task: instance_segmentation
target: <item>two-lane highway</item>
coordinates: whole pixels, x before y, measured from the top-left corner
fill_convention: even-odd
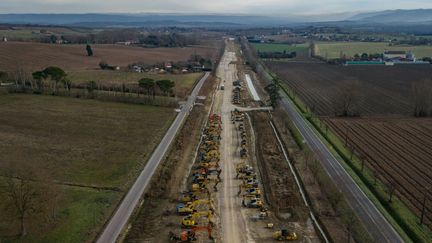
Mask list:
[[[375,242],[389,242],[394,243],[403,242],[403,240],[381,213],[359,187],[348,173],[333,155],[329,149],[314,132],[310,124],[300,115],[292,101],[282,92],[281,93],[282,99],[281,104],[303,136],[310,147],[318,157],[326,171],[345,196],[353,209],[355,211],[367,230],[373,238]]]
[[[173,141],[176,135],[193,106],[199,92],[204,83],[211,73],[207,72],[197,84],[188,99],[188,100],[179,113],[161,141],[155,150],[141,173],[124,198],[97,241],[99,243],[114,243],[122,232],[135,208],[136,208],[144,192],[149,184],[154,173],[161,162],[162,162],[169,147]]]

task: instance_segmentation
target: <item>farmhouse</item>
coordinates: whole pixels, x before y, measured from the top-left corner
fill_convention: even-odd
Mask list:
[[[406,58],[407,54],[405,51],[384,51],[383,55],[384,57],[384,59],[397,59]]]
[[[164,63],[164,67],[167,71],[168,70],[172,69],[173,66],[171,62],[166,62]]]

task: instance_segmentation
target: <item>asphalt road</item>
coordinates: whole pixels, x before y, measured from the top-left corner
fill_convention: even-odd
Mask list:
[[[188,98],[188,100],[179,113],[161,141],[155,150],[141,173],[124,198],[102,233],[97,240],[98,243],[114,243],[122,232],[135,208],[136,208],[142,197],[144,192],[149,184],[154,173],[159,165],[163,160],[168,149],[182,125],[185,119],[193,107],[194,103],[199,92],[205,81],[208,77],[210,73],[207,72],[197,84]]]
[[[299,114],[291,100],[283,93],[281,91],[282,100],[281,105],[287,112],[290,117],[305,139],[308,144],[317,156],[326,171],[345,196],[351,206],[365,226],[367,230],[373,238],[375,242],[392,242],[390,243],[404,242],[399,235],[381,213],[363,192],[347,172],[332,154],[329,149],[313,131],[308,122]]]

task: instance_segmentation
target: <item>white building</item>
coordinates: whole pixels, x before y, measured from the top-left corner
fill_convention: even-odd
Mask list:
[[[408,54],[404,51],[384,51],[384,59],[405,59],[407,55]]]

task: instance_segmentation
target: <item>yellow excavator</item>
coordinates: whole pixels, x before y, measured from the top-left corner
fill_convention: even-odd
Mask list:
[[[198,222],[197,220],[202,217],[207,217],[208,221],[208,223],[210,223],[213,216],[213,211],[210,210],[208,211],[194,212],[194,213],[187,216],[183,218],[182,222],[182,226],[187,228],[192,227],[198,226]]]
[[[179,215],[186,215],[194,213],[196,211],[196,207],[199,205],[200,205],[204,204],[208,206],[208,210],[213,211],[214,211],[214,207],[212,202],[213,201],[204,199],[200,199],[186,204],[181,203],[177,205],[176,210]]]
[[[204,190],[192,191],[184,192],[181,197],[180,200],[182,203],[186,203],[191,202],[198,199],[199,196],[201,200],[206,198],[210,199],[210,191],[207,189],[202,189]]]
[[[286,229],[281,229],[283,230],[275,231],[272,236],[273,238],[273,239],[281,241],[294,241],[298,239],[298,237],[296,233],[294,232],[290,232]]]

